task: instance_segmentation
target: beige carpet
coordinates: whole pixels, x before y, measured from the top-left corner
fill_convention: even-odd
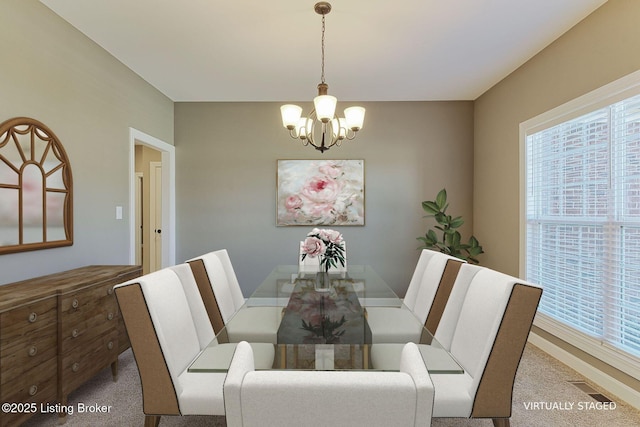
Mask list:
[[[574,371],[561,364],[537,348],[528,344],[518,372],[514,393],[511,423],[512,427],[601,427],[636,427],[640,425],[640,413],[604,392],[615,404],[615,410],[596,409],[593,404],[597,401],[567,381],[585,380]],[[120,380],[112,383],[110,369],[106,369],[70,396],[70,404],[77,409],[79,402],[88,405],[112,405],[110,414],[99,414],[75,413],[69,416],[65,426],[70,427],[105,426],[143,426],[144,416],[142,412],[140,383],[134,359],[130,350],[120,356]],[[187,416],[183,417],[162,417],[160,426],[225,426],[224,417]],[[492,427],[491,420],[467,419],[433,419],[432,427]],[[46,426],[58,426],[57,415],[40,414],[25,423],[25,427]],[[604,391],[591,384],[599,393]]]

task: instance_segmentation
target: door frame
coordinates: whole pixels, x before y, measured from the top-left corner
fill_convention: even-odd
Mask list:
[[[162,176],[162,268],[174,265],[176,257],[175,218],[175,147],[150,135],[133,128],[129,128],[129,221],[130,237],[129,260],[131,264],[136,264],[135,211],[135,189],[136,183],[135,160],[135,145],[145,145],[161,152]]]

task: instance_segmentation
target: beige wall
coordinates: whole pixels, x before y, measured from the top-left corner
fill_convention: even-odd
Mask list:
[[[520,68],[475,101],[474,140],[474,231],[485,247],[484,264],[507,273],[519,275],[519,123],[615,80],[640,68],[640,0],[609,0],[608,2]]]
[[[356,139],[322,154],[291,139],[281,123],[278,103],[176,103],[175,122],[178,262],[212,250],[227,248],[244,291],[247,296],[276,264],[293,264],[297,262],[298,243],[311,227],[275,227],[276,159],[365,159],[365,227],[338,227],[348,242],[348,262],[353,264],[372,263],[380,274],[403,296],[419,255],[417,237],[424,233],[429,223],[423,216],[421,201],[434,198],[440,188],[447,187],[452,212],[470,219],[465,234],[471,231],[472,196],[473,104],[469,102],[387,102],[362,104],[367,108],[365,126]]]
[[[484,263],[488,266],[515,275],[519,275],[519,123],[591,91],[623,76],[640,69],[640,0],[609,0],[608,2],[519,69],[479,98],[475,103],[474,138],[474,231],[485,247]],[[627,377],[547,334],[542,335],[591,364],[595,365],[639,391],[640,382]]]
[[[0,256],[0,284],[7,283],[88,264],[129,262],[129,220],[127,216],[129,196],[129,126],[173,144],[173,103],[103,50],[36,0],[2,0],[0,15],[0,51],[2,55],[0,70],[0,121],[19,116],[33,117],[51,128],[63,144],[71,162],[74,186],[74,245],[70,247],[11,254]],[[122,205],[125,215],[123,220],[115,220],[115,208]]]

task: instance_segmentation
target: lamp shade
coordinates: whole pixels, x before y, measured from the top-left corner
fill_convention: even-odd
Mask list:
[[[317,118],[324,123],[327,123],[329,120],[333,119],[337,102],[337,98],[333,96],[329,95],[320,95],[314,98],[314,105],[316,113]]]
[[[308,138],[312,132],[313,128],[313,121],[305,117],[301,117],[303,118],[300,118],[297,125],[298,131],[298,137],[303,140]]]
[[[301,117],[302,112],[302,108],[296,105],[287,104],[281,106],[281,110],[282,122],[284,127],[290,130],[294,129],[298,124]]]
[[[365,112],[365,108],[357,106],[352,107],[344,109],[345,117],[346,121],[349,128],[355,131],[362,129],[364,120]]]
[[[334,139],[338,139],[342,140],[346,137],[347,127],[345,118],[335,118],[331,120],[332,127],[332,131]]]

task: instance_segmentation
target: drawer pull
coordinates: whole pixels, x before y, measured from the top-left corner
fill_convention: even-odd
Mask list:
[[[114,316],[114,315],[111,311],[109,314],[108,312],[107,319],[110,320],[108,321],[113,320]]]
[[[110,350],[112,350],[114,346],[114,345],[113,341],[111,341],[107,344],[107,348]]]
[[[28,355],[31,357],[35,356],[37,353],[37,347],[34,345],[29,348]]]
[[[112,295],[114,291],[113,287],[110,287],[107,292],[108,295]]]
[[[31,312],[28,317],[28,321],[31,323],[34,323],[37,319],[38,316],[37,315],[35,312]]]
[[[72,307],[75,309],[77,309],[79,305],[79,304],[78,300],[74,298],[72,302]]]
[[[78,329],[74,329],[72,332],[72,334],[71,334],[73,338],[76,338],[79,334],[79,333]]]
[[[29,389],[29,395],[31,396],[35,396],[37,394],[38,390],[38,389],[37,385],[32,385]]]
[[[78,362],[77,362],[72,365],[72,370],[73,372],[77,372],[79,370],[80,366]]]

